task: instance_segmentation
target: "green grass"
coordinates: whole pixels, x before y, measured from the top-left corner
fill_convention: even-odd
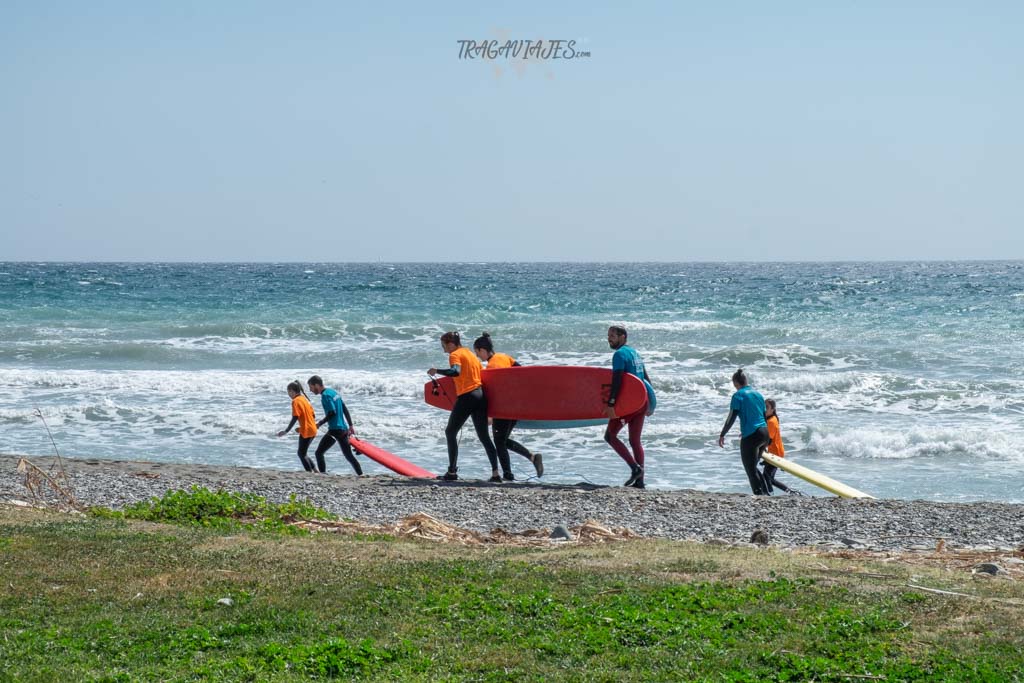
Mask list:
[[[305,501],[300,501],[293,495],[288,503],[278,504],[268,502],[265,498],[249,493],[237,493],[220,490],[215,491],[194,485],[187,490],[170,490],[163,496],[131,505],[120,511],[99,507],[89,510],[93,516],[109,519],[133,519],[212,528],[227,531],[249,528],[265,532],[303,534],[308,532],[287,523],[299,519],[334,520],[336,516]]]
[[[100,518],[75,518],[0,508],[0,681],[229,681],[338,679],[520,681],[562,680],[839,681],[1021,681],[1024,668],[1021,608],[998,600],[964,600],[910,591],[904,578],[888,582],[814,572],[818,558],[798,558],[770,551],[720,549],[689,544],[643,541],[588,548],[530,549],[481,549],[408,542],[390,537],[293,536]],[[1016,584],[988,582],[969,589],[1002,600],[1022,597]],[[926,578],[937,586],[968,578],[933,573]],[[884,571],[909,576],[910,569],[889,564]],[[860,567],[829,560],[833,569]],[[233,606],[217,603],[229,596]]]

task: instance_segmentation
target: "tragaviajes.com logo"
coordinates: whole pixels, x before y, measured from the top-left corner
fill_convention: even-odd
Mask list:
[[[470,59],[495,60],[571,60],[591,57],[589,50],[581,50],[576,41],[560,39],[542,40],[458,40],[460,60]]]

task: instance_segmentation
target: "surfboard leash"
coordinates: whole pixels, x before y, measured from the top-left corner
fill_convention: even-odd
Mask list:
[[[431,377],[432,387],[432,395],[437,396],[443,394],[450,404],[453,409],[454,407],[454,402],[451,398],[447,393],[442,385],[435,378]]]

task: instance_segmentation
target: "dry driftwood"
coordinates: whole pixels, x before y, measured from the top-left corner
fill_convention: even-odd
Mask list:
[[[24,476],[24,485],[29,492],[34,503],[40,505],[48,505],[54,496],[58,498],[59,504],[78,511],[84,510],[85,506],[78,502],[62,467],[59,471],[58,476],[54,476],[38,467],[25,458],[20,458],[15,471]]]
[[[353,522],[313,520],[296,520],[292,525],[312,531],[354,534],[386,534],[400,537],[466,545],[489,545],[498,544],[532,546],[552,544],[548,530],[528,530],[513,532],[498,528],[486,533],[469,530],[446,523],[426,513],[420,512],[404,517],[393,525],[375,525]],[[571,529],[575,540],[561,543],[590,544],[635,538],[640,537],[630,530],[623,528],[610,528],[593,521],[588,521]]]

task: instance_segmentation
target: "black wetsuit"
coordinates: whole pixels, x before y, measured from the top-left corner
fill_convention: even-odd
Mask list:
[[[453,474],[457,473],[458,451],[459,447],[458,434],[467,419],[471,417],[479,440],[484,447],[493,471],[498,469],[498,461],[496,448],[487,430],[487,402],[482,386],[456,397],[445,431],[449,462],[448,473]],[[449,368],[436,370],[437,374],[450,377],[458,377],[461,373],[461,367],[457,364]]]
[[[779,468],[766,462],[765,462],[762,469],[762,474],[769,492],[772,492],[775,487],[783,491],[789,493],[794,493],[793,489],[774,478]]]
[[[297,452],[300,462],[306,472],[317,471],[308,457],[308,449],[310,445],[315,437],[302,437],[300,433]],[[290,432],[299,419],[293,415],[291,420],[284,433]]]
[[[308,449],[315,437],[301,437],[300,435],[298,445],[298,457],[306,472],[316,471],[313,463],[309,460],[308,453]]]
[[[497,450],[487,430],[487,403],[482,387],[474,390],[458,396],[452,409],[445,431],[449,461],[448,472],[453,473],[457,472],[458,450],[458,433],[467,420],[471,417],[478,438],[485,449],[493,471],[498,468]]]
[[[755,495],[770,495],[770,489],[757,465],[761,454],[770,442],[770,438],[767,427],[762,426],[746,437],[742,437],[740,443],[741,459],[752,490]],[[720,436],[724,438],[734,423],[739,413],[736,409],[732,409]]]
[[[318,444],[315,454],[318,469],[322,473],[326,472],[325,454],[336,442],[339,444],[345,458],[350,464],[357,475],[363,475],[361,467],[352,450],[349,441],[349,429],[331,429],[323,436]],[[343,405],[343,413],[347,423],[350,427],[353,423],[346,406]],[[318,425],[327,422],[336,414],[329,412]]]
[[[770,442],[770,438],[766,427],[760,427],[753,433],[741,439],[740,443],[741,459],[754,495],[770,495],[771,490],[757,466],[760,459],[761,454]]]
[[[531,451],[518,442],[509,437],[518,420],[493,419],[492,430],[498,459],[504,473],[511,473],[511,466],[509,454],[510,450],[524,457],[533,462],[533,455]]]

